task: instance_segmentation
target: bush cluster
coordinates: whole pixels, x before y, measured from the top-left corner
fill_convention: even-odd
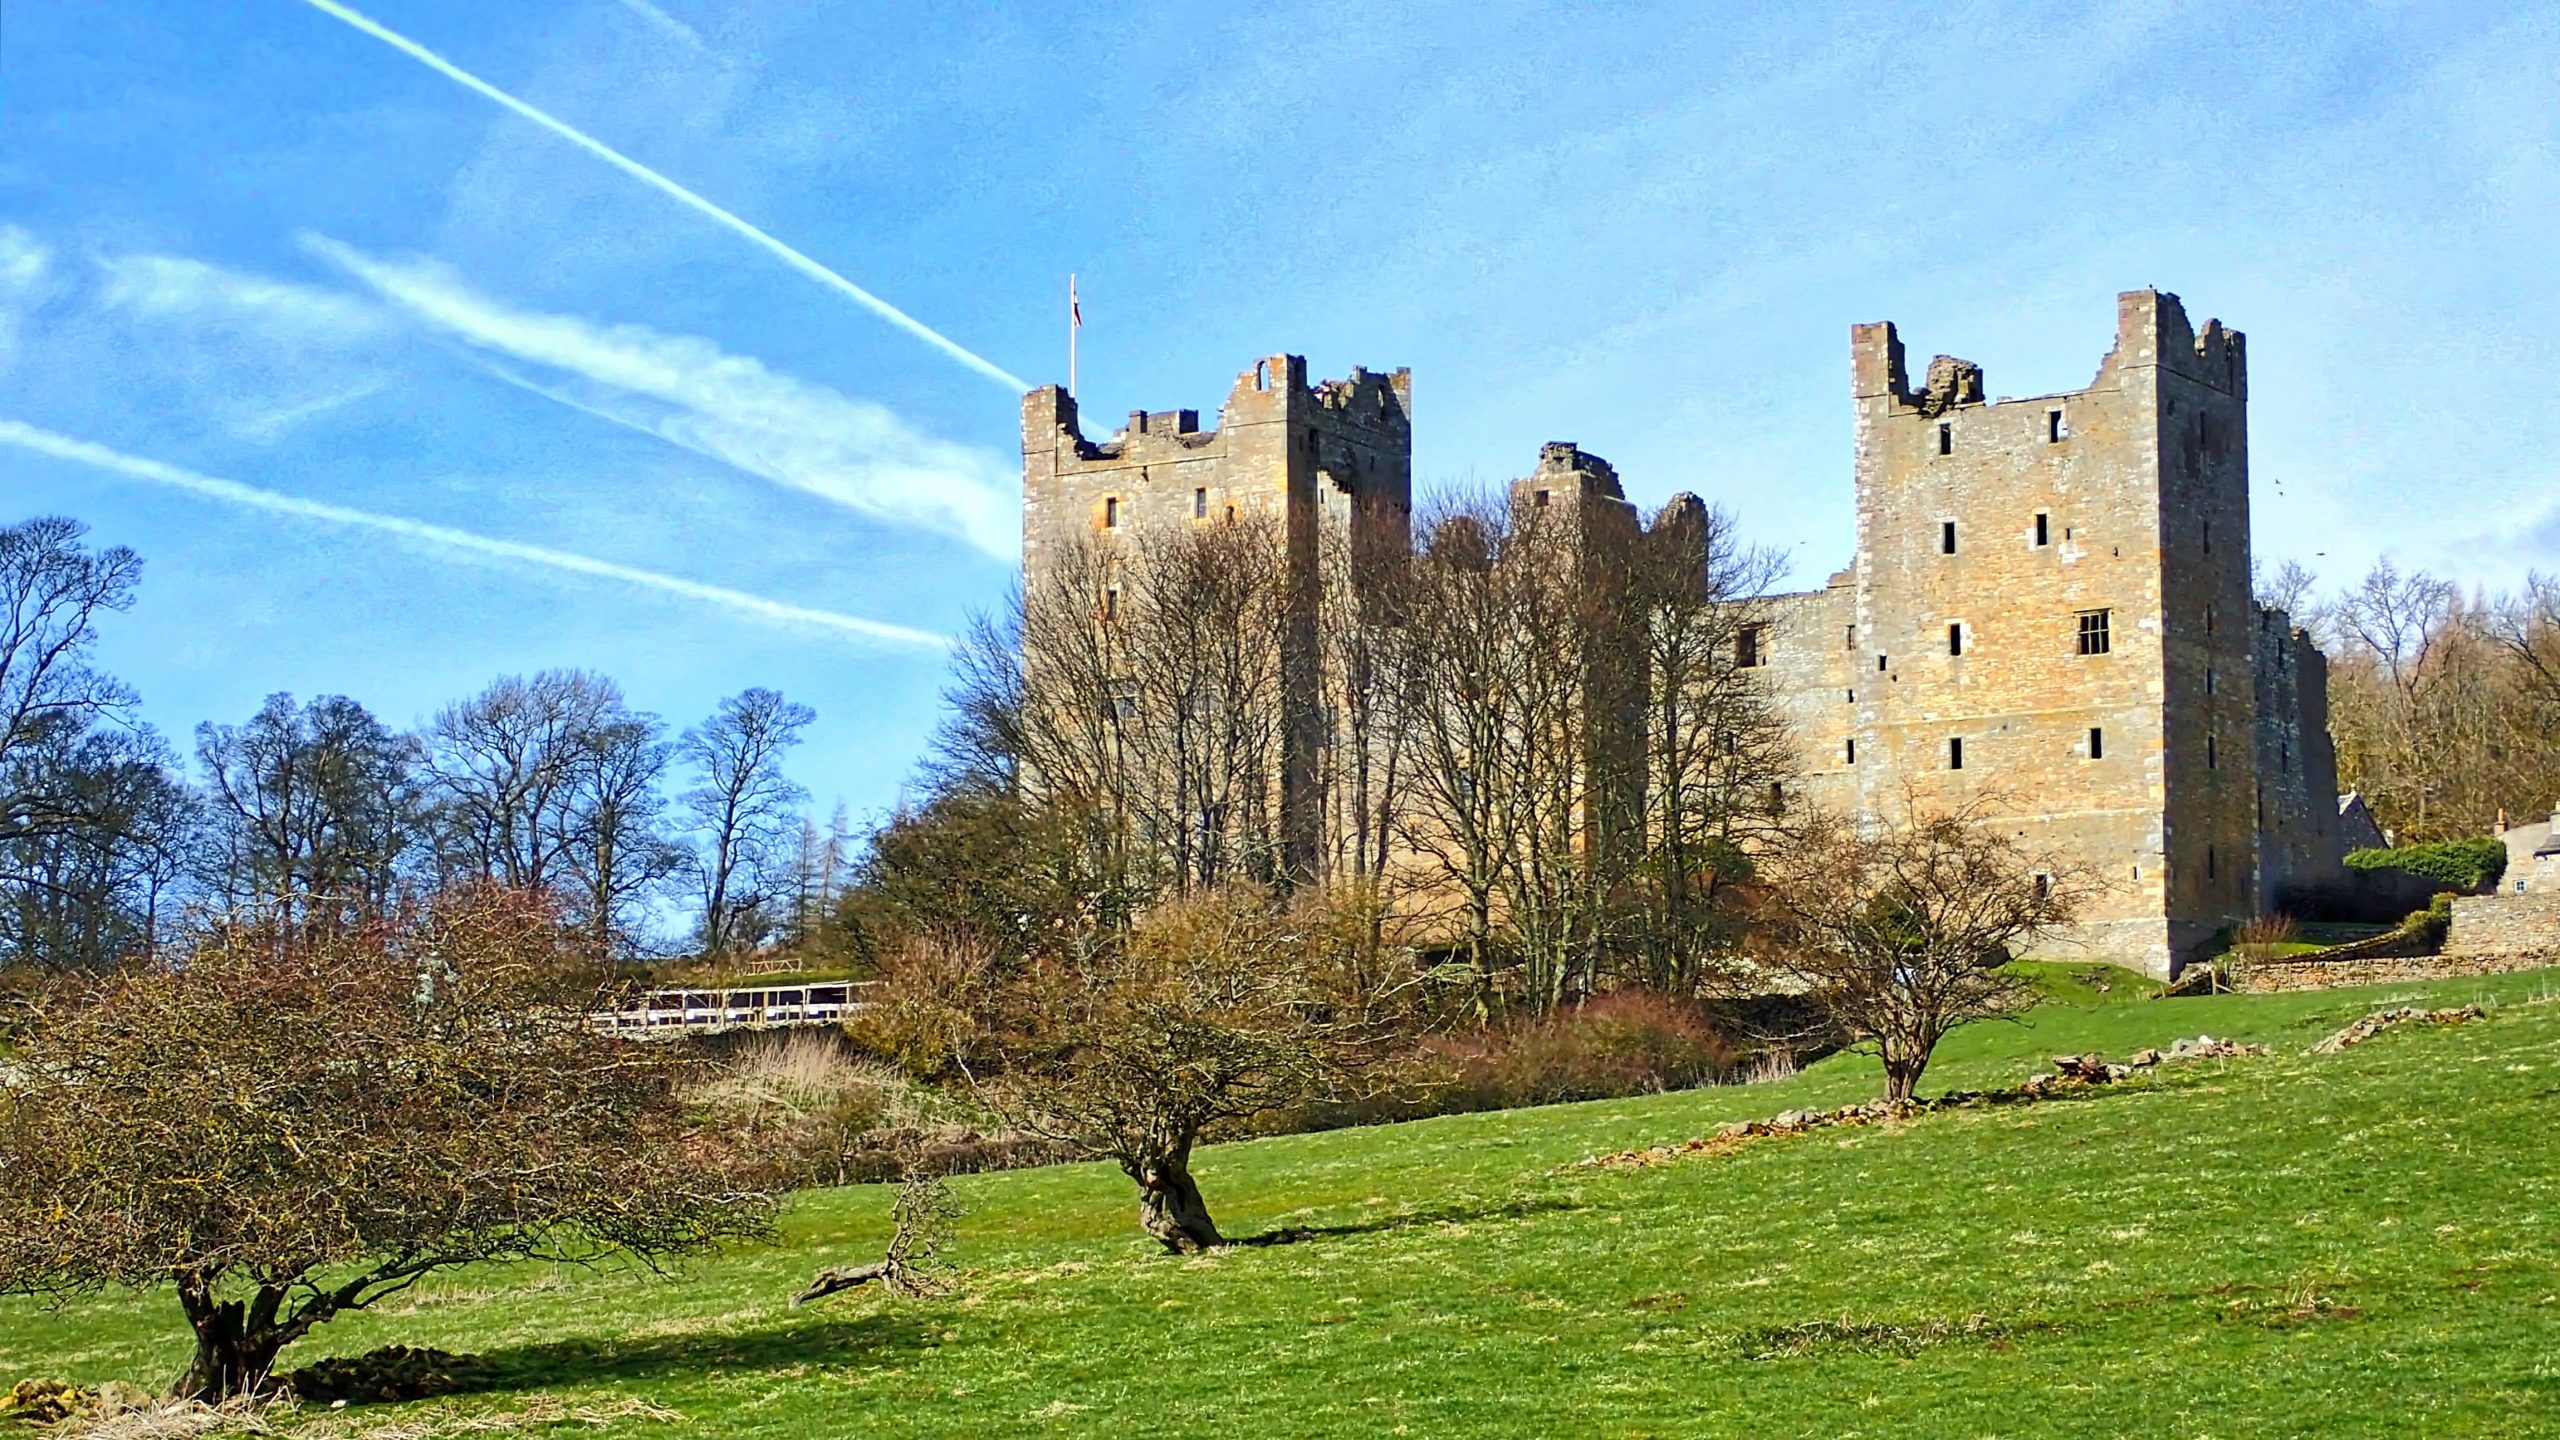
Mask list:
[[[2344,859],[2348,868],[2361,871],[2401,870],[2471,894],[2495,885],[2504,874],[2508,857],[2504,844],[2494,836],[2477,836],[2462,839],[2388,848],[2367,848],[2350,852]]]

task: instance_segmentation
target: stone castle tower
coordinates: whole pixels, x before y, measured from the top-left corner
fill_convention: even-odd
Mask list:
[[[1857,503],[1855,560],[1819,591],[1776,597],[1735,663],[1760,670],[1801,741],[1800,791],[1814,804],[1887,818],[1904,805],[1978,801],[2032,845],[2062,854],[2105,887],[2057,953],[2110,958],[2167,976],[2220,931],[2339,875],[2335,766],[2327,729],[2325,660],[2283,612],[2257,608],[2250,591],[2245,344],[2214,321],[2195,332],[2176,296],[2146,289],[2119,296],[2116,342],[2085,389],[2021,400],[1987,400],[1980,367],[1940,356],[1914,388],[1894,326],[1860,324],[1851,333]],[[1031,392],[1024,404],[1026,585],[1061,541],[1252,514],[1281,519],[1306,612],[1287,662],[1309,723],[1291,726],[1281,804],[1292,873],[1318,873],[1327,798],[1317,792],[1316,535],[1335,524],[1359,546],[1411,551],[1410,372],[1308,384],[1303,359],[1281,354],[1240,373],[1212,431],[1191,411],[1132,413],[1124,431],[1099,444],[1083,437],[1073,401],[1054,385]],[[1511,491],[1515,506],[1564,506],[1575,525],[1638,525],[1608,462],[1559,443]]]
[[[1291,592],[1300,611],[1282,660],[1290,694],[1279,799],[1285,870],[1302,880],[1318,874],[1326,800],[1318,791],[1320,722],[1315,626],[1323,605],[1317,538],[1327,526],[1339,526],[1355,550],[1409,551],[1411,511],[1411,371],[1382,375],[1356,368],[1348,379],[1309,384],[1303,357],[1277,354],[1257,361],[1237,376],[1213,430],[1201,430],[1198,411],[1132,412],[1124,430],[1097,444],[1083,436],[1075,401],[1055,384],[1032,390],[1023,402],[1025,584],[1038,586],[1046,557],[1077,536],[1111,537],[1248,516],[1278,522],[1295,575]]]
[[[2213,321],[2196,333],[2176,296],[2146,289],[2119,296],[2116,342],[2085,389],[2025,399],[1986,400],[1980,368],[1942,355],[1915,389],[1894,326],[1858,325],[1852,335],[1857,507],[1856,559],[1822,591],[1784,598],[1767,651],[1773,679],[1804,742],[1806,791],[1817,802],[1872,816],[1903,805],[1981,801],[2030,843],[2068,857],[2104,887],[2067,947],[2167,974],[2223,930],[2337,875],[2335,772],[2326,723],[2325,661],[2281,611],[2260,611],[2250,592],[2245,343]]]

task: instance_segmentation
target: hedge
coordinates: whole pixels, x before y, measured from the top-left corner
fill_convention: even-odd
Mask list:
[[[2391,848],[2370,848],[2351,851],[2344,862],[2352,870],[2369,871],[2399,869],[2466,892],[2477,892],[2495,885],[2506,871],[2507,853],[2502,841],[2494,837],[2484,836]]]

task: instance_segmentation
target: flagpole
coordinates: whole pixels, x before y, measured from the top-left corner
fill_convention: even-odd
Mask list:
[[[1070,274],[1070,369],[1069,398],[1074,400],[1077,390],[1077,343],[1080,326],[1080,313],[1077,297],[1075,273]]]

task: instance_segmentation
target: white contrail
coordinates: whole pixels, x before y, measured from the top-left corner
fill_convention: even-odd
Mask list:
[[[91,466],[230,505],[397,536],[429,546],[603,579],[715,605],[763,620],[819,628],[907,645],[944,649],[946,637],[903,626],[788,603],[546,547],[498,539],[451,527],[296,497],[186,470],[10,420],[0,420],[0,444]]]
[[[461,85],[548,130],[750,240],[809,277],[834,288],[888,321],[978,372],[1018,393],[1031,388],[1024,380],[947,337],[793,247],[675,181],[543,111],[483,81],[418,44],[334,0],[304,0],[309,5],[385,43]]]

